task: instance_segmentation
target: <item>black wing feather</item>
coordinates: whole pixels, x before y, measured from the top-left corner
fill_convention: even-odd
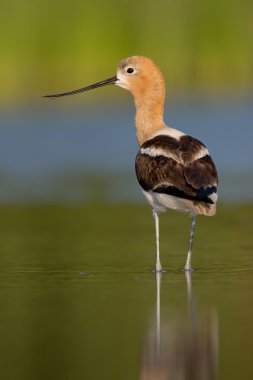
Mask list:
[[[200,158],[194,159],[205,146],[200,141],[188,136],[184,136],[177,140],[169,136],[163,135],[159,135],[143,144],[137,154],[135,164],[137,179],[142,188],[147,191],[151,190],[155,192],[167,194],[187,199],[196,200],[208,203],[213,203],[213,201],[209,196],[217,192],[217,186],[218,178],[216,169],[213,160],[208,154]],[[141,149],[157,149],[162,146],[163,151],[168,153],[165,155],[155,155],[143,153]]]

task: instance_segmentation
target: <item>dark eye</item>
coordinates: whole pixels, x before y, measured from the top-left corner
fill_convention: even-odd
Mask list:
[[[130,66],[127,70],[127,74],[128,73],[130,74],[134,72],[134,69],[131,67]]]

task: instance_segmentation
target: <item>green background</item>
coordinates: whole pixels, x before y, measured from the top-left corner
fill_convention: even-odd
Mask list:
[[[152,57],[161,67],[173,92],[180,92],[195,88],[207,91],[215,91],[223,89],[242,91],[251,89],[253,81],[252,63],[253,65],[252,22],[253,6],[251,1],[206,0],[202,1],[193,0],[167,1],[157,0],[121,1],[109,0],[105,2],[94,1],[30,0],[2,0],[0,7],[0,35],[1,57],[0,63],[1,81],[0,101],[4,102],[16,99],[23,100],[27,97],[34,99],[35,94],[44,93],[57,89],[91,83],[114,74],[116,66],[121,58],[132,55],[144,55]]]

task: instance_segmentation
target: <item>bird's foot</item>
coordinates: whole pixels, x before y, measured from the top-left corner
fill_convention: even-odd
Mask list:
[[[157,273],[158,272],[163,272],[163,271],[160,261],[158,261],[157,260],[156,265],[153,271],[153,272]]]
[[[195,270],[190,266],[188,267],[189,266],[185,266],[183,270],[181,271],[191,273]]]

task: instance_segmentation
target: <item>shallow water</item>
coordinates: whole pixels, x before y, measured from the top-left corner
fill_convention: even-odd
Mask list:
[[[1,262],[0,269],[0,350],[2,378],[7,379],[138,379],[162,379],[166,375],[168,379],[204,380],[209,379],[253,379],[253,353],[253,263],[252,259],[253,245],[252,226],[253,206],[220,206],[214,218],[198,217],[193,257],[194,272],[187,278],[181,270],[184,266],[190,221],[185,215],[169,212],[161,216],[161,257],[165,272],[157,278],[152,271],[154,263],[154,236],[152,215],[148,206],[129,204],[113,205],[103,204],[69,206],[1,206],[0,235]]]

